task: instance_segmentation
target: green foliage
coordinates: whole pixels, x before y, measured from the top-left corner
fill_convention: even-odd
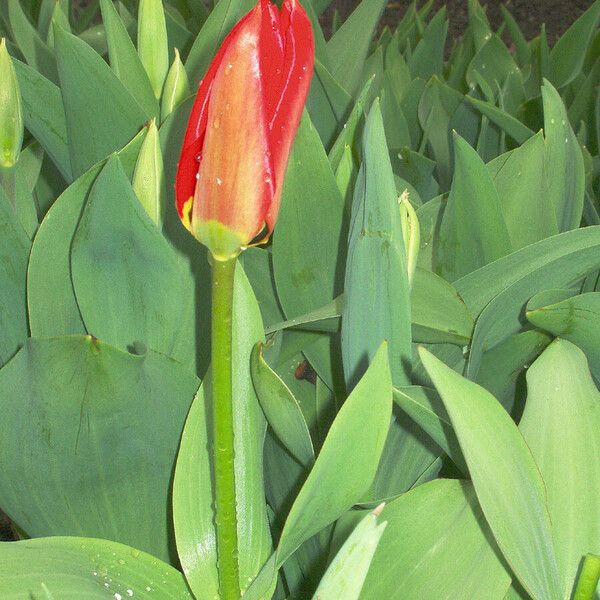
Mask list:
[[[595,1],[551,48],[544,29],[529,42],[506,7],[501,8],[505,26],[495,32],[478,0],[468,0],[468,22],[461,39],[449,43],[446,9],[432,13],[433,2],[412,2],[400,22],[376,35],[385,1],[363,0],[327,41],[318,23],[330,0],[302,0],[315,31],[316,61],[308,102],[292,149],[272,244],[245,251],[236,270],[233,371],[235,463],[240,579],[245,598],[444,599],[594,600],[599,543],[600,363],[600,0]],[[220,593],[214,520],[213,414],[210,367],[210,278],[206,254],[183,228],[174,210],[174,178],[193,93],[224,38],[255,0],[96,0],[77,10],[65,0],[7,0],[0,10],[0,211],[0,504],[23,540],[0,543],[1,598],[213,598]],[[407,240],[406,201],[414,208],[421,242]]]

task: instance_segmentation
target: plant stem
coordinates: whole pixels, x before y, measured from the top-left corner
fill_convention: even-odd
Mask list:
[[[222,600],[238,600],[240,596],[237,539],[237,522],[234,465],[234,443],[232,389],[232,315],[234,279],[236,259],[220,261],[213,258],[212,265],[212,389],[215,479],[216,523],[219,586]]]
[[[575,600],[592,600],[596,591],[600,577],[600,557],[592,554],[588,554],[584,561],[573,598]]]

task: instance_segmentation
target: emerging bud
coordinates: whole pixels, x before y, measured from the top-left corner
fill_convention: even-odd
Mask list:
[[[21,149],[23,138],[24,129],[21,102],[21,97],[12,59],[6,46],[6,41],[3,37],[0,41],[0,167],[11,167],[17,162]]]
[[[168,73],[165,81],[161,103],[161,120],[164,121],[169,114],[174,111],[181,102],[190,96],[190,88],[186,72],[183,64],[181,61],[178,49],[175,49],[175,57]]]
[[[267,241],[277,217],[288,158],[310,85],[314,58],[314,45],[310,21],[297,0],[284,0],[281,11],[268,0],[259,0],[255,8],[240,21],[226,38],[200,84],[185,136],[176,179],[176,199],[178,212],[184,224],[198,240],[205,244],[217,260],[228,260],[249,245]]]
[[[399,204],[403,239],[405,247],[409,287],[412,286],[413,277],[416,269],[420,247],[420,224],[416,213],[410,201],[408,189],[401,194],[399,200]]]

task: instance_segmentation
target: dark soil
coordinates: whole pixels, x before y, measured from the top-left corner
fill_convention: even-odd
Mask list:
[[[493,27],[497,29],[502,22],[500,10],[500,5],[504,3],[521,27],[528,40],[537,36],[540,31],[541,24],[545,23],[549,41],[552,45],[560,35],[588,8],[593,4],[593,0],[502,0],[484,0],[480,3],[486,6],[488,16]],[[467,0],[435,0],[434,5],[434,11],[446,5],[450,22],[449,39],[456,39],[461,36],[467,25]],[[390,1],[384,14],[383,23],[393,29],[410,4],[410,0]],[[359,0],[335,0],[324,16],[324,23],[326,27],[331,21],[333,10],[337,8],[342,19],[349,15],[355,7],[359,4]],[[419,4],[424,4],[423,0]]]

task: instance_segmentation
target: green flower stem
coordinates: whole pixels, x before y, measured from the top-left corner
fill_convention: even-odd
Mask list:
[[[585,558],[577,584],[573,600],[592,600],[596,591],[600,577],[600,556],[589,554]]]
[[[234,279],[236,259],[220,261],[213,258],[212,263],[212,386],[216,514],[216,528],[219,586],[222,600],[238,600],[240,596],[237,539],[237,524],[234,461],[234,444],[232,386],[232,315]]]

